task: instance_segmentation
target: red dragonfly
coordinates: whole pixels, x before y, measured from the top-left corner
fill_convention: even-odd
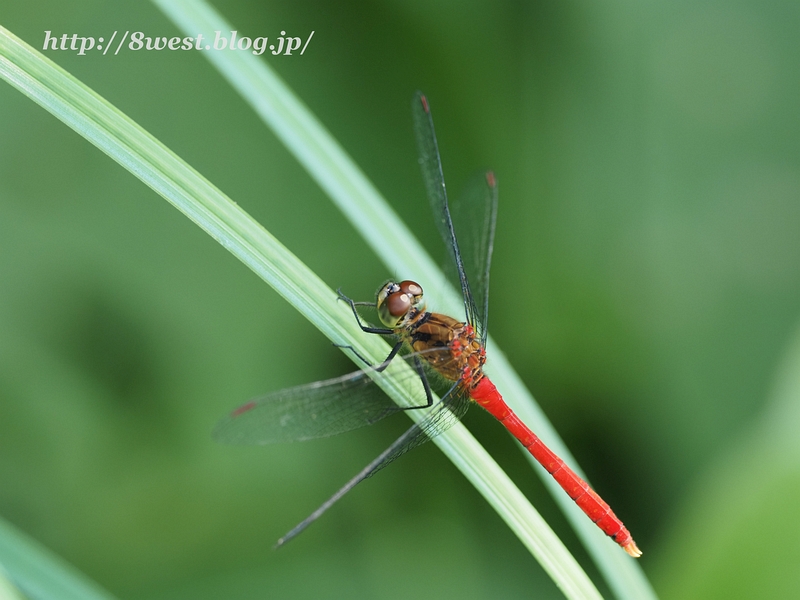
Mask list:
[[[412,102],[415,131],[424,181],[442,237],[449,252],[452,266],[451,280],[462,292],[466,317],[465,322],[425,309],[422,286],[412,281],[389,281],[379,289],[375,303],[355,302],[339,292],[339,298],[349,304],[361,329],[366,333],[392,336],[396,343],[381,365],[371,365],[350,347],[368,366],[363,370],[334,379],[283,390],[251,401],[231,412],[217,424],[213,435],[219,442],[235,444],[264,444],[326,437],[365,426],[397,411],[433,407],[428,415],[412,427],[320,507],[277,542],[278,547],[296,536],[357,484],[371,476],[403,454],[445,430],[463,417],[472,399],[500,421],[545,468],[592,521],[634,558],[642,555],[630,533],[605,502],[513,413],[482,369],[485,362],[486,324],[489,273],[497,205],[497,184],[493,172],[486,173],[469,187],[469,192],[450,211],[432,119],[426,97],[418,92]],[[393,360],[405,360],[412,368],[412,374],[422,382],[426,400],[418,406],[398,407],[374,384],[390,375],[385,370]],[[364,325],[358,311],[358,306],[369,306],[376,310],[382,327]],[[440,402],[434,406],[431,383],[437,378],[446,384]],[[454,216],[459,225],[462,247],[455,237]]]

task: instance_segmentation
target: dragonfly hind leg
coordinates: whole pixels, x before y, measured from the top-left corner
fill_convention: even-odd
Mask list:
[[[417,373],[422,382],[426,397],[426,404],[414,406],[391,408],[380,415],[376,421],[383,418],[388,415],[389,412],[393,412],[396,410],[415,410],[429,408],[433,405],[433,396],[427,376],[418,356],[414,355],[413,357],[414,363],[413,368]],[[385,364],[393,358],[392,353],[384,363]],[[395,348],[392,352],[396,355]]]
[[[423,366],[418,356],[413,355],[414,362],[413,367],[420,378],[422,382],[426,397],[426,403],[422,405],[406,407],[399,407],[389,408],[374,420],[376,422],[385,417],[389,413],[399,410],[413,410],[427,408],[433,405],[433,394],[426,374]],[[379,365],[375,367],[351,345],[339,344],[333,344],[335,347],[349,350],[368,366],[377,372],[381,372],[386,369],[391,362],[398,354],[403,345],[403,341],[398,341],[393,348],[385,360]]]

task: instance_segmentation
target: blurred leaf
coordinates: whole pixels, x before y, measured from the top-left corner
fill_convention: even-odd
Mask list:
[[[657,568],[655,578],[661,581],[664,598],[787,598],[800,596],[800,572],[796,569],[800,561],[800,521],[796,517],[800,499],[800,359],[800,328],[785,356],[776,378],[775,391],[763,417],[728,448],[700,478],[679,516]]]
[[[0,563],[13,583],[32,600],[59,599],[93,600],[110,599],[114,597],[59,557],[15,529],[5,521],[0,520]],[[0,596],[5,592],[0,579]],[[2,596],[15,598],[20,596]],[[16,593],[12,590],[10,594]]]
[[[11,600],[25,600],[24,596],[21,593],[5,576],[4,572],[0,571],[0,598]]]

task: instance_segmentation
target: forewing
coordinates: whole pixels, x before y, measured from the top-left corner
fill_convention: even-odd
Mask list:
[[[451,206],[452,221],[457,232],[462,260],[476,306],[477,317],[473,323],[480,339],[485,342],[487,327],[489,278],[497,211],[497,179],[492,171],[476,173],[469,181],[463,193]]]
[[[359,371],[340,377],[282,390],[251,400],[228,414],[218,422],[212,434],[215,440],[222,443],[240,445],[263,444],[306,440],[331,436],[371,424],[398,409],[392,401],[372,380],[365,371]]]
[[[462,291],[467,319],[475,328],[480,339],[485,342],[488,307],[488,286],[497,210],[497,182],[493,171],[481,173],[470,180],[464,193],[451,205],[448,201],[439,151],[429,105],[425,97],[417,91],[412,106],[415,132],[423,177],[438,229],[448,251],[450,260],[445,272],[453,284]]]

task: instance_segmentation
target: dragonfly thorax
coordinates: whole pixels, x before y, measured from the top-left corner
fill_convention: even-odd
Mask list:
[[[472,326],[443,314],[430,312],[424,314],[401,333],[401,337],[426,361],[441,375],[451,381],[462,381],[467,388],[472,388],[483,378],[482,369],[485,359],[485,350],[476,336]]]
[[[425,311],[425,304],[423,300],[423,291],[421,286],[415,282],[406,280],[398,283],[393,281],[386,282],[377,293],[376,306],[379,318],[384,325],[392,329],[401,328],[408,324],[414,317]]]

